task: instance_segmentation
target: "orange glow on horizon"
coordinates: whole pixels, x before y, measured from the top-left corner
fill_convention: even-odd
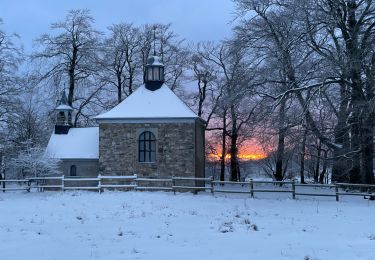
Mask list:
[[[262,153],[253,153],[251,154],[239,154],[238,157],[239,159],[246,160],[259,160],[263,159],[267,157],[268,156]],[[214,160],[218,160],[221,159],[222,154],[211,154],[207,155],[212,159]],[[230,159],[232,155],[228,154],[225,157],[225,159]]]
[[[248,160],[258,160],[265,159],[267,156],[264,154],[239,154],[239,156],[237,156],[241,159]]]
[[[239,146],[238,158],[242,160],[259,160],[267,158],[268,155],[262,150],[260,145],[254,140],[250,140],[243,142],[240,148]],[[222,153],[215,154],[212,153],[208,155],[209,159],[216,160],[220,160],[222,155],[220,154]],[[227,154],[225,158],[226,159],[230,159],[232,155],[228,154]],[[217,150],[220,151],[220,149]]]

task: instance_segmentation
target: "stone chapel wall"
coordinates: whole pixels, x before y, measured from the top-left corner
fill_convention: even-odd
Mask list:
[[[196,169],[195,166],[196,153],[195,149],[196,141],[195,134],[196,132],[194,120],[190,123],[134,123],[130,124],[110,123],[104,123],[100,124],[99,137],[99,152],[100,156],[99,161],[99,172],[103,175],[129,175],[136,174],[141,177],[160,178],[168,178],[173,175],[194,177]],[[139,134],[143,131],[150,131],[154,133],[157,139],[156,146],[156,163],[142,163],[138,162],[138,140]]]

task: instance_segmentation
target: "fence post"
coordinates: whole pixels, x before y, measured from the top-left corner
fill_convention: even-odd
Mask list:
[[[137,174],[134,174],[134,185],[135,183],[134,191],[136,191],[138,186]]]
[[[251,198],[254,198],[254,185],[252,177],[250,180],[250,190]]]
[[[27,192],[30,192],[30,187],[31,189],[30,185],[31,187],[31,182],[32,181],[28,180],[27,185],[28,187]]]
[[[294,200],[296,198],[295,185],[295,180],[292,180],[292,196]]]
[[[339,189],[338,185],[335,184],[335,189],[336,197],[336,201],[339,201]]]
[[[214,195],[214,189],[213,176],[211,176],[210,180],[211,190],[211,194]]]
[[[174,187],[175,185],[176,187],[175,182],[175,177],[173,174],[172,179],[172,188],[175,196],[176,192],[176,191]]]
[[[101,193],[101,183],[102,185],[101,180],[101,174],[99,174],[98,177],[99,181],[98,179],[98,189],[100,195]]]
[[[61,180],[61,188],[63,192],[64,190],[64,175],[62,175]]]

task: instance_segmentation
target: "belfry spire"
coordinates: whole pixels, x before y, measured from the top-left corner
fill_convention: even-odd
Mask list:
[[[57,116],[56,114],[55,134],[67,134],[72,126],[72,115],[73,109],[70,105],[69,107],[67,97],[64,89],[62,92],[61,98],[58,103],[58,105],[55,109]]]

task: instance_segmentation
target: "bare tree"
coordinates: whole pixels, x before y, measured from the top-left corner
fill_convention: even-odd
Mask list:
[[[13,114],[14,113],[14,109],[17,104],[17,98],[20,93],[22,89],[19,83],[19,75],[16,73],[22,61],[23,57],[21,49],[14,42],[18,35],[8,35],[0,28],[0,94],[0,129],[2,123],[6,123]],[[2,21],[0,18],[0,26],[2,25]]]
[[[277,134],[278,138],[277,143],[277,148],[275,156],[276,163],[275,176],[276,180],[282,180],[283,176],[283,168],[286,135],[290,126],[287,118],[288,106],[291,96],[288,90],[295,88],[297,84],[301,84],[300,81],[308,81],[311,76],[305,65],[310,59],[311,51],[307,51],[303,46],[303,31],[300,31],[296,23],[297,17],[294,9],[284,7],[291,3],[289,1],[284,5],[277,1],[241,1],[236,1],[238,5],[239,15],[243,16],[249,11],[255,12],[256,16],[248,20],[244,20],[236,29],[237,38],[245,43],[258,53],[258,59],[263,60],[263,71],[265,79],[265,88],[262,94],[268,96],[278,96],[277,102],[274,106],[277,110]],[[304,70],[306,76],[297,79],[296,77],[303,74],[298,74],[299,70]]]
[[[87,88],[81,89],[81,93],[86,93],[90,87],[94,88],[92,92],[97,92],[97,87],[89,78],[93,76],[95,72],[99,69],[97,65],[98,59],[98,52],[100,49],[100,41],[101,33],[93,28],[94,19],[88,10],[70,10],[64,21],[51,24],[51,29],[60,34],[44,34],[34,42],[36,49],[32,56],[32,60],[41,62],[43,74],[42,79],[49,80],[57,77],[62,78],[66,78],[69,86],[68,91],[68,104],[74,108],[74,102],[79,103],[78,107],[81,108],[83,104],[88,104],[87,100],[84,96],[77,94],[77,87],[81,84],[80,88]],[[76,118],[76,123],[81,113],[79,111]]]
[[[61,174],[61,170],[59,166],[60,166],[61,161],[57,159],[49,158],[45,156],[45,149],[42,147],[34,147],[27,145],[27,149],[21,151],[11,162],[12,166],[22,172],[22,178],[29,177],[40,177]]]
[[[231,180],[236,181],[240,181],[240,171],[238,155],[238,145],[239,139],[245,127],[253,117],[256,106],[251,94],[251,88],[254,81],[255,70],[251,68],[253,64],[247,60],[244,50],[239,46],[238,42],[233,41],[224,43],[218,46],[211,43],[206,43],[206,46],[198,53],[204,60],[216,66],[218,72],[217,79],[221,83],[220,91],[222,92],[219,96],[218,105],[216,113],[221,119],[220,121],[214,120],[217,123],[221,121],[221,126],[215,127],[208,127],[207,130],[222,130],[222,136],[221,179],[223,176],[226,151],[226,137],[230,138],[230,146],[229,153],[231,157],[230,162]],[[253,73],[248,72],[253,71]]]
[[[106,39],[103,47],[104,51],[104,56],[102,60],[104,67],[103,80],[116,87],[117,93],[117,102],[120,103],[123,98],[123,94],[126,96],[130,95],[134,89],[134,84],[142,80],[142,70],[142,62],[139,44],[141,40],[141,33],[139,28],[131,24],[122,23],[116,24],[109,27],[110,32],[110,36]]]
[[[337,110],[338,122],[336,129],[335,139],[339,142],[340,146],[335,152],[333,180],[338,181],[345,179],[348,172],[350,182],[374,183],[373,167],[374,145],[373,141],[374,129],[373,118],[374,108],[373,101],[374,93],[373,78],[374,58],[375,16],[375,5],[373,1],[342,0],[336,1],[326,0],[309,6],[316,11],[306,13],[310,44],[316,52],[330,62],[339,73],[342,79],[340,91],[341,99]],[[345,171],[345,161],[344,157],[350,158],[349,172]]]
[[[16,34],[11,35],[2,30],[2,21],[0,18],[0,163],[4,172],[0,173],[5,176],[5,160],[7,160],[11,153],[15,145],[10,140],[9,133],[10,135],[9,127],[12,122],[18,117],[19,97],[23,89],[20,83],[20,77],[19,68],[23,61],[23,54],[22,49],[18,46],[17,41],[19,38]]]

